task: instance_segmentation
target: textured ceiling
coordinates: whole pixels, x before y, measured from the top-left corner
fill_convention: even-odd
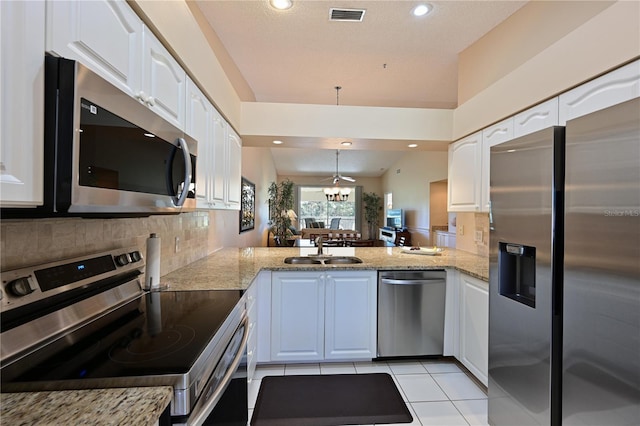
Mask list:
[[[259,102],[283,102],[287,103],[426,108],[455,108],[457,104],[457,74],[458,54],[524,5],[524,1],[430,1],[434,8],[431,14],[418,18],[411,15],[411,9],[421,2],[400,0],[390,1],[328,1],[294,0],[293,7],[286,11],[276,11],[270,7],[267,0],[197,0],[197,4],[209,22]],[[329,11],[330,7],[366,9],[363,22],[330,22]],[[317,173],[325,173],[336,166],[316,161]],[[366,169],[373,171],[380,161],[373,161]],[[335,86],[342,86],[337,101]],[[299,170],[300,174],[311,174],[311,170]],[[391,156],[384,153],[390,166]]]

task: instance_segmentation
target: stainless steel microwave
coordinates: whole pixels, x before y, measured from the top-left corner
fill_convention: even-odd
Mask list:
[[[40,209],[45,215],[98,216],[106,217],[143,216],[154,214],[174,214],[195,209],[195,171],[197,151],[196,141],[142,104],[78,62],[62,58],[45,56],[45,205]]]

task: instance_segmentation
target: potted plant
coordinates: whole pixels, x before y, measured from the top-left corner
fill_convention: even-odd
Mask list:
[[[365,211],[365,218],[368,224],[368,231],[369,239],[376,239],[376,229],[378,226],[379,213],[382,208],[382,198],[377,194],[372,192],[368,193],[364,192],[362,196],[363,201],[365,205],[364,207]]]
[[[288,212],[293,209],[294,201],[294,183],[288,179],[278,183],[272,182],[268,189],[269,197],[269,219],[270,231],[273,235],[277,246],[286,246],[287,237],[293,235],[290,229],[291,223],[291,218]]]

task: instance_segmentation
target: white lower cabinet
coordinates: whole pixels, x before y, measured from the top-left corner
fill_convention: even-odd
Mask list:
[[[272,294],[271,361],[305,361],[320,360],[324,358],[324,304],[325,282],[323,273],[311,272],[299,272],[285,273],[273,272],[272,277]]]
[[[376,349],[377,272],[356,272],[340,271],[327,274],[325,294],[325,359],[370,359],[375,357]]]
[[[375,357],[376,329],[376,301],[377,275],[376,271],[298,271],[294,272],[272,272],[271,305],[270,361],[278,361],[285,362],[356,359],[370,359]],[[260,355],[259,361],[264,360]]]
[[[459,324],[459,361],[486,386],[488,382],[488,296],[488,283],[479,279],[460,273],[459,286],[460,284],[459,313],[460,317]]]

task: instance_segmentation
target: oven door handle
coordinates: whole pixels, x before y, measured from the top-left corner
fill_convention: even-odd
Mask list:
[[[248,326],[249,318],[245,315],[241,323],[244,327],[242,340],[235,358],[231,364],[221,382],[202,409],[190,416],[187,422],[188,426],[192,425],[197,426],[202,425],[222,396],[224,391],[231,380],[233,375],[236,371],[243,357],[246,348],[249,335],[249,328]]]

